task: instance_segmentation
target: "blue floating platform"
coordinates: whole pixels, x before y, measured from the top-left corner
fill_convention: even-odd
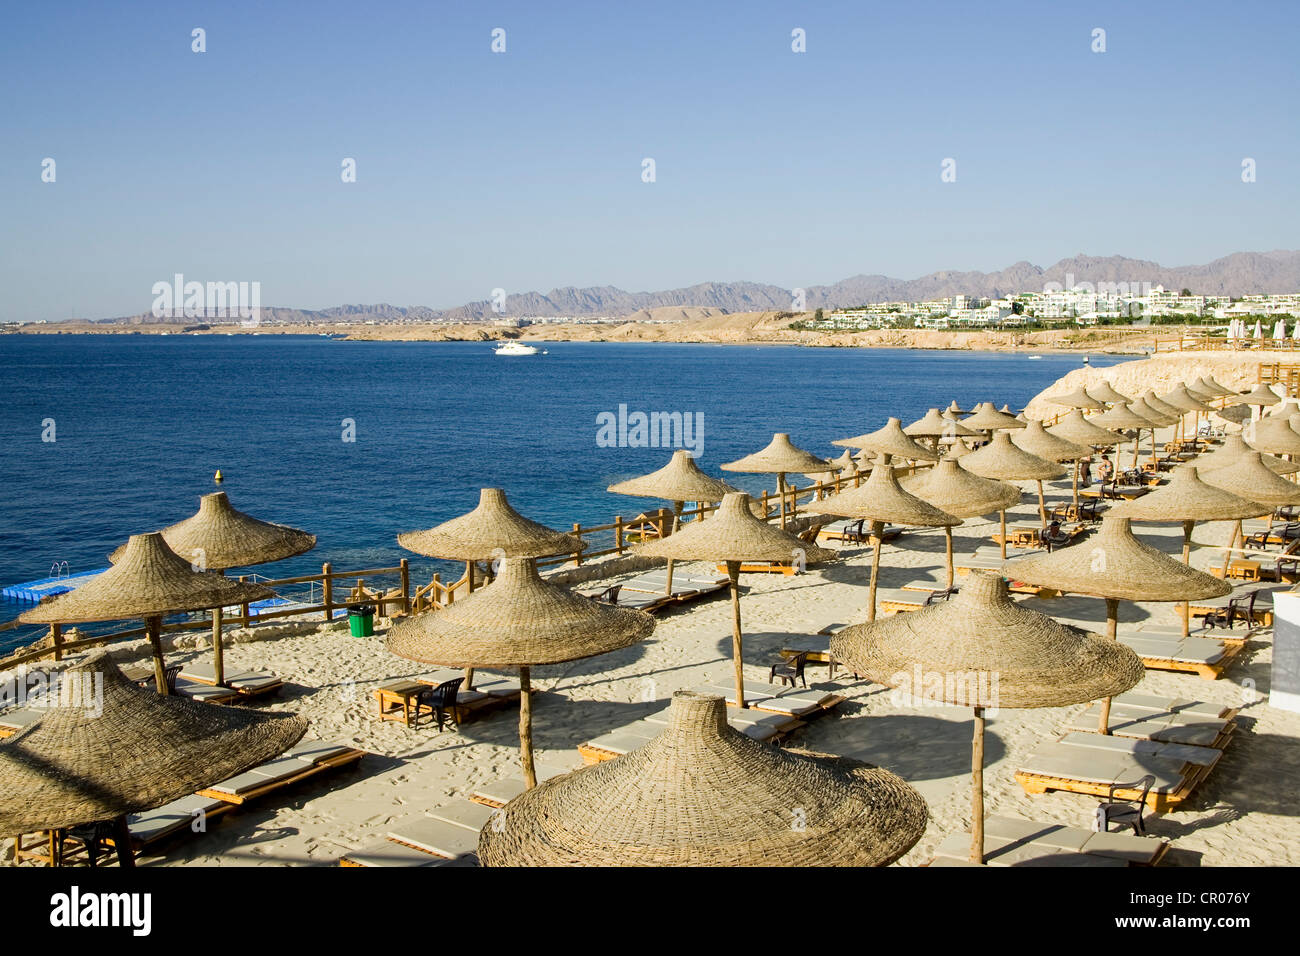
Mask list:
[[[32,603],[39,603],[44,598],[69,592],[107,569],[100,569],[55,577],[50,577],[5,587],[0,590],[0,596],[13,601]]]

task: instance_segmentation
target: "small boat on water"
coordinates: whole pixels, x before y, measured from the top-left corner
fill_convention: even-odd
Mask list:
[[[1041,360],[1043,356],[1039,355],[1029,355],[1027,358],[1030,360]]]
[[[515,356],[532,355],[537,354],[539,350],[535,346],[527,345],[517,341],[512,340],[498,345],[494,350],[494,355]]]

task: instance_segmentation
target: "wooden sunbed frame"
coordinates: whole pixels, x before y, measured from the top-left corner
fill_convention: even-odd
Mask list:
[[[1039,795],[1050,791],[1058,791],[1105,797],[1110,793],[1110,784],[1054,776],[1027,771],[1016,771],[1014,776],[1028,795]],[[1147,794],[1146,805],[1153,813],[1162,813],[1176,809],[1209,774],[1218,764],[1208,765],[1186,764],[1178,787],[1168,792],[1159,792],[1154,788]],[[1142,797],[1141,790],[1118,789],[1113,793],[1118,799],[1136,801]]]
[[[259,688],[249,690],[231,687],[227,688],[240,699],[253,699],[278,693],[284,688],[284,680],[276,675],[271,675],[277,677],[276,681]],[[192,683],[214,687],[227,685],[218,685],[216,681],[206,676],[199,676],[192,673],[186,673],[183,668],[179,676]]]
[[[1224,654],[1218,661],[1211,664],[1182,661],[1156,657],[1150,657],[1139,654],[1145,667],[1153,670],[1192,673],[1205,680],[1215,680],[1225,671],[1232,661],[1244,648],[1246,643],[1244,639],[1240,641],[1231,641],[1223,642]]]
[[[321,760],[313,764],[304,764],[304,770],[289,776],[269,781],[265,784],[248,790],[240,794],[232,794],[210,789],[199,790],[196,795],[218,800],[238,806],[276,791],[289,787],[306,779],[331,770],[357,763],[366,755],[366,751],[350,748],[341,753]]]

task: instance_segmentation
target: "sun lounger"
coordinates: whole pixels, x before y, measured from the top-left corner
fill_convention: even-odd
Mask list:
[[[845,699],[831,692],[815,688],[798,688],[754,681],[744,681],[747,709],[764,711],[781,716],[795,716],[810,718],[826,713],[843,703]],[[720,683],[703,685],[693,688],[695,692],[722,695],[729,705],[728,715],[743,714],[736,706],[734,686]]]
[[[205,825],[231,809],[233,805],[224,801],[191,794],[152,810],[127,816],[127,821],[132,849],[135,853],[143,852],[174,835],[194,832],[194,823],[199,819],[203,819]]]
[[[273,673],[266,671],[243,671],[235,670],[224,673],[223,685],[235,691],[240,697],[258,697],[278,692],[283,686],[283,680]],[[211,661],[195,661],[183,666],[179,677],[194,684],[217,686],[215,668]]]
[[[364,756],[364,751],[340,745],[309,744],[297,747],[281,756],[198,792],[198,795],[239,805],[277,791],[329,770],[354,764]]]
[[[0,714],[0,738],[8,737],[32,725],[42,716],[44,710],[28,707],[17,707]]]
[[[1010,817],[990,816],[985,819],[985,864],[993,866],[1024,866],[1028,865],[1125,867],[1130,866],[1153,866],[1163,857],[1169,845],[1167,840],[1116,833],[1101,833],[1055,824],[1042,824]],[[966,833],[951,834],[936,848],[934,865],[942,860],[968,861],[971,837]]]
[[[466,799],[462,799],[441,807],[429,811],[430,816],[441,821],[468,829],[476,834],[496,815],[496,809]]]
[[[174,689],[176,694],[191,699],[216,704],[227,704],[237,701],[240,696],[238,692],[230,688],[221,686],[198,683],[182,679],[177,679]]]
[[[1244,647],[1244,642],[1235,641],[1230,643],[1198,637],[1183,638],[1179,635],[1164,635],[1152,632],[1131,632],[1119,635],[1118,640],[1136,652],[1148,669],[1193,673],[1204,679],[1213,680],[1218,678]]]
[[[1147,806],[1156,813],[1177,807],[1207,775],[1222,755],[1222,751],[1213,748],[1072,731],[1059,741],[1041,747],[1022,762],[1015,776],[1027,793],[1037,794],[1052,790],[1107,796],[1111,783],[1135,780],[1149,774],[1156,779],[1147,797]],[[1141,792],[1120,789],[1115,796],[1125,800],[1140,800]]]
[[[494,808],[502,807],[512,799],[526,790],[522,777],[507,777],[494,779],[475,788],[470,795],[470,800]],[[535,762],[535,772],[539,782],[572,772],[575,768]]]
[[[387,833],[388,839],[430,854],[448,859],[470,856],[476,856],[479,832],[454,823],[430,817],[419,817],[405,820],[395,825]]]
[[[818,536],[819,541],[848,543],[853,544],[869,544],[870,527],[861,519],[844,519],[835,521],[823,526]],[[901,528],[886,525],[882,532],[882,541],[888,543],[897,539],[903,533]]]
[[[1116,697],[1112,702],[1108,723],[1109,732],[1115,736],[1208,747],[1223,750],[1236,728],[1236,709],[1212,707],[1214,713],[1208,716],[1177,710],[1171,706],[1155,707],[1129,704]],[[1100,703],[1095,703],[1068,721],[1067,729],[1074,732],[1097,732],[1101,707]]]

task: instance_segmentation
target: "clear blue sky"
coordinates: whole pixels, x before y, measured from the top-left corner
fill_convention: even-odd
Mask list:
[[[1023,258],[1044,266],[1075,253],[1151,258],[1169,266],[1204,262],[1233,251],[1299,247],[1298,3],[645,3],[65,3],[7,4],[0,25],[0,319],[101,317],[149,310],[152,284],[182,271],[188,279],[261,281],[263,304],[316,308],[345,303],[451,306],[506,291],[609,284],[635,291],[744,279],[807,287],[865,272],[908,278],[939,269],[998,269]],[[342,158],[357,159],[358,183],[340,182]],[[1258,182],[1241,183],[1242,157],[1258,161]],[[192,28],[207,29],[207,53],[190,52]],[[957,159],[957,183],[939,181],[943,158]],[[507,30],[507,53],[490,52],[492,28]],[[57,183],[40,182],[42,158],[57,160]],[[807,53],[791,53],[792,28],[807,31]],[[1106,29],[1107,53],[1091,52],[1092,28]],[[642,158],[655,158],[657,182],[641,182]]]

